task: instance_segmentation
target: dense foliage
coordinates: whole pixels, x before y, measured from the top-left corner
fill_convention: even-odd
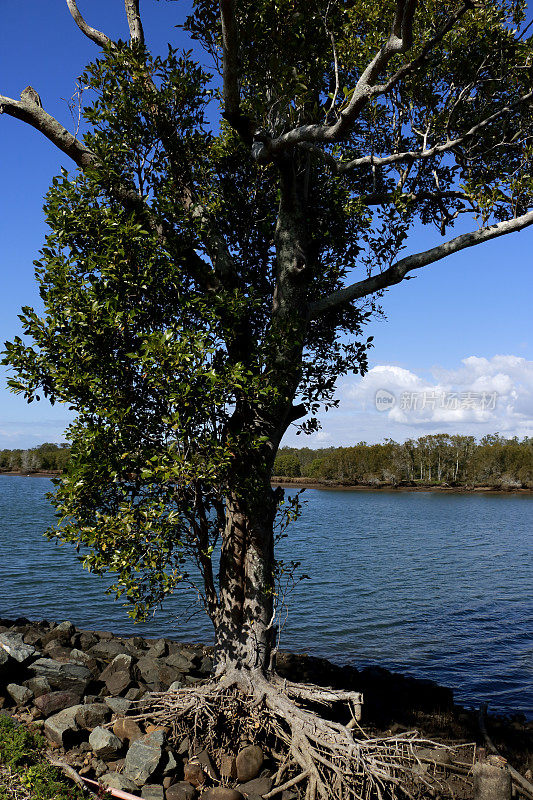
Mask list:
[[[484,436],[478,441],[472,436],[441,434],[433,434],[400,443],[389,440],[382,444],[367,444],[363,442],[351,447],[328,448],[317,450],[306,448],[281,448],[274,464],[274,476],[303,477],[339,482],[345,484],[396,485],[403,482],[442,485],[485,486],[507,488],[533,487],[533,439],[505,438],[497,434]]]

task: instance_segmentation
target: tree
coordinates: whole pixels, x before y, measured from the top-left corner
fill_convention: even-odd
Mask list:
[[[369,775],[373,774],[361,741],[355,749],[351,731],[314,717],[289,700],[330,700],[328,693],[275,683],[274,521],[282,495],[269,486],[276,451],[288,426],[303,418],[302,429],[315,430],[318,410],[334,403],[335,379],[346,371],[365,370],[368,345],[361,333],[380,292],[448,255],[532,225],[530,42],[523,27],[524,1],[397,0],[338,2],[197,0],[184,29],[211,54],[215,81],[186,54],[151,55],[145,43],[138,0],[124,0],[130,40],[115,42],[85,21],[74,0],[66,0],[75,23],[103,52],[80,79],[96,99],[83,113],[90,130],[80,139],[70,133],[25,89],[18,100],[0,96],[0,110],[38,129],[79,168],[54,180],[45,207],[51,231],[36,268],[46,315],[23,309],[24,330],[34,341],[8,343],[5,359],[18,373],[10,385],[31,400],[42,395],[73,405],[78,418],[70,430],[72,461],[55,494],[60,538],[87,546],[86,567],[116,574],[116,593],[125,592],[138,616],[160,601],[185,577],[184,558],[193,557],[202,575],[204,602],[215,626],[217,691],[237,686],[269,707],[276,736],[291,738],[291,753],[309,780],[309,796],[326,795],[361,754]],[[478,227],[426,250],[398,257],[415,222],[435,226],[443,236],[465,215],[475,216]],[[220,128],[211,131],[204,116],[220,100]],[[217,589],[211,556],[220,542],[219,584]],[[324,741],[332,758],[324,765],[316,751]],[[347,284],[348,274],[356,264],[366,276]]]
[[[273,474],[278,476],[293,477],[300,477],[301,473],[300,461],[297,455],[293,452],[285,452],[285,447],[276,457],[273,469]]]

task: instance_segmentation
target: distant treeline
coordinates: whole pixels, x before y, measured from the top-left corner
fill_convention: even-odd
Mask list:
[[[407,440],[401,444],[391,440],[372,445],[362,442],[350,447],[332,447],[319,449],[282,447],[275,461],[273,475],[280,477],[294,478],[301,477],[350,485],[396,485],[404,483],[443,485],[484,486],[507,488],[533,488],[533,438],[504,438],[498,434],[488,435],[478,441],[472,436],[437,434]],[[33,449],[0,450],[0,472],[19,472],[64,471],[70,456],[70,448],[65,444],[44,443]]]
[[[14,472],[33,473],[43,471],[60,471],[64,469],[70,457],[70,448],[65,444],[45,443],[37,447],[29,449],[0,450],[0,472]]]
[[[404,483],[444,485],[481,486],[508,488],[533,488],[533,438],[507,439],[497,434],[485,436],[478,441],[472,436],[437,434],[408,440],[401,444],[391,440],[372,445],[362,442],[351,447],[343,447],[318,449],[285,447],[280,449],[274,465],[274,476],[299,477],[337,482],[342,484],[395,485]]]

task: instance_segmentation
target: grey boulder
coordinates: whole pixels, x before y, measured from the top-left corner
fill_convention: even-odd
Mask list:
[[[48,718],[45,723],[43,729],[45,736],[51,741],[61,746],[65,746],[79,729],[75,719],[77,712],[83,706],[79,705],[75,705],[60,712]]]
[[[128,699],[121,697],[105,697],[104,702],[111,710],[113,712],[119,716],[125,716],[130,709],[132,705],[132,701]]]
[[[106,788],[111,788],[129,792],[134,792],[138,791],[137,785],[120,773],[114,772],[108,772],[99,779],[99,783]]]
[[[7,651],[0,647],[0,675],[8,671],[10,662],[13,663]]]
[[[193,667],[192,660],[181,653],[177,652],[170,656],[165,659],[165,663],[172,667],[176,670],[181,673],[185,673],[190,671]]]
[[[20,664],[25,664],[33,657],[36,652],[36,648],[31,645],[24,643],[22,634],[10,633],[2,633],[0,636],[0,649],[4,650],[10,657]]]
[[[36,676],[46,678],[52,687],[59,690],[69,690],[76,691],[80,694],[84,693],[92,678],[90,670],[86,667],[82,665],[68,662],[66,663],[46,658],[39,658],[29,666],[29,670]]]
[[[149,656],[145,656],[137,662],[137,668],[145,683],[151,687],[160,686],[167,688],[179,677],[179,671],[173,666],[159,659],[153,658]]]
[[[76,721],[79,726],[84,729],[91,730],[100,726],[107,722],[111,715],[111,711],[105,703],[91,703],[89,704],[85,704],[81,707],[76,716]]]
[[[91,733],[89,737],[89,744],[97,756],[104,760],[110,760],[117,757],[122,747],[122,741],[108,729],[98,726]]]
[[[144,800],[165,800],[165,795],[164,790],[162,785],[154,784],[148,784],[142,787],[141,796]]]
[[[28,687],[20,685],[13,683],[7,684],[7,691],[16,704],[18,706],[22,706],[27,704],[32,699],[33,695],[32,691]]]
[[[104,640],[99,641],[88,649],[89,656],[111,662],[116,656],[127,652],[127,645],[124,644],[114,639]]]
[[[138,786],[143,786],[157,769],[162,757],[162,747],[147,743],[142,740],[136,740],[130,747],[126,756],[123,773],[127,778],[131,780]]]
[[[133,666],[133,660],[131,656],[125,653],[120,653],[119,655],[115,656],[111,662],[102,672],[100,676],[100,680],[106,682],[114,674],[118,672],[126,672],[131,674],[132,664]]]

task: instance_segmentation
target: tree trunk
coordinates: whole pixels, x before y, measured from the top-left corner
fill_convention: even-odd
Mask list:
[[[215,665],[217,674],[239,672],[248,673],[250,679],[254,673],[266,674],[269,670],[275,642],[274,613],[274,559],[273,526],[276,508],[276,496],[266,479],[265,484],[259,492],[246,499],[232,495],[227,499],[225,528],[223,536],[220,561],[220,596],[219,609],[215,619]]]

